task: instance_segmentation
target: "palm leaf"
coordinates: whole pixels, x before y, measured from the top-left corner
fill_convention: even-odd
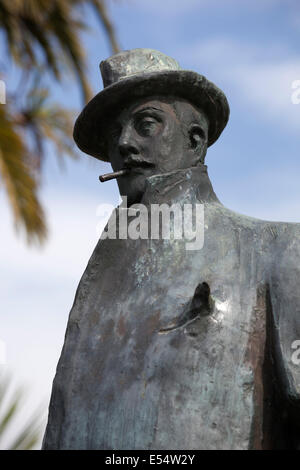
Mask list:
[[[14,215],[16,228],[22,226],[25,228],[27,236],[29,242],[36,241],[42,242],[46,237],[47,232],[45,224],[45,217],[37,195],[37,185],[26,162],[26,147],[20,136],[16,132],[11,121],[6,113],[7,108],[0,107],[0,175],[5,186]]]
[[[105,0],[89,0],[98,15],[103,26],[108,36],[110,43],[112,51],[115,53],[119,52],[120,48],[116,37],[115,30],[109,17]]]
[[[0,385],[0,448],[3,448],[2,440],[5,440],[8,430],[11,431],[19,412],[20,412],[25,397],[24,392],[20,389],[12,389],[10,379],[6,376],[2,378]],[[6,444],[7,450],[28,450],[33,448],[40,439],[42,426],[44,417],[44,413],[40,407],[33,414],[25,425],[18,431],[10,444]]]
[[[91,96],[91,90],[85,74],[85,64],[83,48],[80,43],[80,38],[78,28],[78,22],[75,22],[71,11],[69,2],[65,2],[55,2],[51,13],[48,19],[48,27],[56,41],[59,45],[65,56],[69,61],[72,67],[75,71],[81,87],[84,101],[88,101]]]
[[[39,45],[44,53],[46,57],[48,67],[52,70],[56,78],[60,78],[58,63],[57,58],[54,52],[50,41],[45,30],[39,27],[39,25],[30,18],[25,17],[21,17],[22,24],[23,28],[31,34],[32,38],[36,40]],[[26,37],[26,34],[23,35]]]
[[[113,51],[118,52],[118,46],[114,29],[110,20],[104,0],[32,0],[0,0],[0,31],[4,33],[5,45],[8,53],[19,66],[28,73],[25,86],[30,82],[30,78],[38,69],[41,76],[41,67],[47,65],[47,71],[53,73],[57,80],[61,80],[63,68],[67,64],[77,77],[84,100],[87,101],[92,95],[86,74],[85,53],[81,43],[80,33],[84,29],[89,29],[81,10],[92,6],[99,17],[109,39]],[[75,157],[72,135],[72,113],[54,104],[50,105],[46,102],[47,95],[38,97],[36,92],[30,102],[30,95],[23,109],[19,108],[25,94],[22,84],[22,100],[15,99],[10,101],[16,108],[0,108],[0,177],[6,189],[13,212],[16,228],[24,227],[29,241],[44,240],[46,236],[45,216],[38,198],[36,169],[40,170],[45,154],[45,141],[51,141],[58,155],[67,154]],[[18,97],[18,90],[14,97]]]
[[[8,450],[29,450],[33,448],[39,440],[41,435],[41,421],[42,411],[38,411],[34,413],[33,418],[30,418],[28,422],[10,445]]]
[[[93,6],[107,34],[113,51],[118,53],[119,49],[115,32],[108,14],[105,0],[52,0],[51,2],[44,0],[0,0],[0,28],[4,31],[8,49],[16,61],[23,67],[31,67],[40,63],[37,45],[41,49],[46,59],[46,63],[57,79],[61,79],[59,70],[64,58],[67,58],[79,81],[84,100],[87,101],[91,96],[91,92],[85,72],[85,64],[84,51],[80,42],[80,33],[82,29],[87,27],[86,23],[76,17],[78,6]]]
[[[39,87],[37,81],[27,95],[26,109],[23,112],[20,122],[28,132],[32,133],[33,140],[35,141],[35,151],[39,159],[43,153],[43,141],[48,140],[53,144],[56,154],[61,158],[65,153],[74,158],[79,157],[75,151],[75,147],[73,139],[73,125],[75,118],[75,113],[69,110],[66,110],[57,104],[48,103],[49,92],[44,88]]]

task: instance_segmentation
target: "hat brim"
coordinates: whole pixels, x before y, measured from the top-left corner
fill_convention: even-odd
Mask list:
[[[85,107],[75,122],[73,137],[78,147],[84,152],[100,160],[109,161],[105,147],[107,123],[127,102],[147,96],[166,95],[177,96],[187,100],[202,109],[209,119],[208,147],[216,141],[226,125],[229,117],[229,105],[223,92],[203,76],[191,71],[181,71],[166,71],[136,75],[129,77],[107,87],[96,95]]]

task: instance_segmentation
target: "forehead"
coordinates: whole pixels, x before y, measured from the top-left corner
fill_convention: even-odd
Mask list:
[[[165,114],[170,114],[176,117],[174,110],[169,101],[164,100],[157,97],[147,97],[130,103],[120,111],[119,116],[121,121],[125,120],[141,112],[146,110]]]
[[[146,97],[139,100],[132,102],[121,110],[119,114],[120,121],[126,120],[134,115],[146,110],[160,113],[161,114],[169,115],[178,121],[187,113],[192,114],[196,117],[201,120],[203,113],[189,102],[185,100],[176,97],[154,96]]]

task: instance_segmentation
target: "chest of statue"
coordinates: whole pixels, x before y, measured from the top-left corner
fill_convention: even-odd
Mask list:
[[[68,387],[71,392],[64,391],[65,413],[64,435],[61,441],[62,448],[134,449],[145,448],[156,449],[249,448],[253,439],[253,425],[260,434],[262,423],[255,422],[257,409],[262,406],[261,375],[264,352],[265,303],[258,298],[261,272],[258,255],[244,243],[247,235],[225,219],[220,224],[220,208],[207,207],[206,211],[204,244],[201,250],[191,251],[185,249],[185,240],[102,240],[96,249],[80,284],[70,318],[61,364],[68,362],[68,369],[58,369],[58,374],[72,370]],[[191,317],[184,317],[197,285],[205,282],[210,288],[210,310]]]

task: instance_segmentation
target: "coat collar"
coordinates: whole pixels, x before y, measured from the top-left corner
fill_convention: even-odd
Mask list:
[[[185,203],[191,203],[195,202],[206,203],[216,203],[221,204],[214,191],[207,173],[207,166],[202,164],[200,166],[177,170],[172,172],[150,176],[146,181],[146,189],[141,202],[146,205],[149,204],[160,203],[172,203],[176,202]]]

